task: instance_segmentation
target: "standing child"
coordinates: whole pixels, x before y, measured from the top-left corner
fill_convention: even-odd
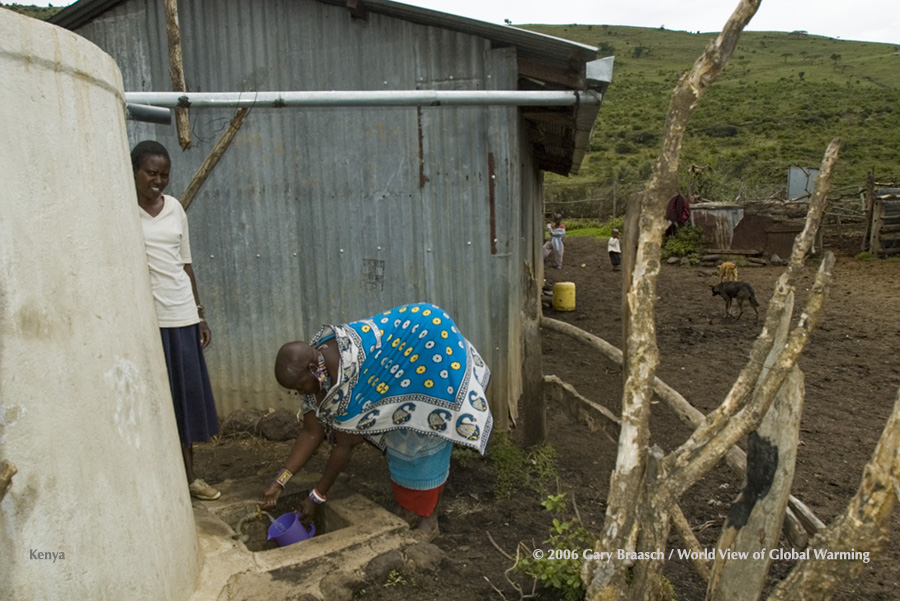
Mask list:
[[[547,225],[550,235],[550,239],[543,245],[543,255],[545,260],[552,252],[556,268],[561,270],[563,261],[564,247],[565,226],[561,223],[562,215],[560,213],[555,214],[553,223]]]
[[[619,230],[614,228],[608,242],[608,251],[613,270],[618,272],[621,261],[621,252],[619,234]]]

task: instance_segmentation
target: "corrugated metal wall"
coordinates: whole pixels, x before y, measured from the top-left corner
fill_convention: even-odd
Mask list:
[[[252,109],[230,148],[189,209],[195,271],[214,336],[206,355],[221,414],[243,407],[292,406],[294,401],[277,385],[272,374],[275,352],[284,341],[310,338],[322,323],[354,321],[400,303],[427,300],[445,307],[492,367],[491,403],[499,426],[505,426],[506,404],[520,395],[522,353],[519,321],[523,262],[536,260],[540,228],[540,172],[535,169],[515,108]],[[366,21],[352,19],[346,10],[306,0],[195,0],[181,4],[180,19],[186,81],[191,91],[445,89],[517,89],[515,49],[492,50],[484,39],[371,14]],[[120,65],[127,91],[171,90],[162,2],[131,0],[77,30],[112,55]],[[130,142],[154,137],[167,145],[174,160],[169,192],[179,196],[230,120],[232,111],[192,110],[193,149],[180,153],[173,128],[130,123]]]

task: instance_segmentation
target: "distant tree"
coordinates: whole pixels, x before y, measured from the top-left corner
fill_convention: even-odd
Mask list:
[[[837,63],[841,60],[842,56],[841,54],[837,53],[831,53],[830,57],[834,64],[835,68],[837,68]]]
[[[792,57],[793,55],[793,53],[787,52],[781,54],[782,58],[783,58],[785,63],[787,62],[788,58]]]
[[[614,48],[613,44],[606,42],[600,42],[598,45],[598,49],[601,53],[608,54],[614,54]]]
[[[800,80],[804,80],[805,73],[804,71],[800,71],[798,74],[798,76]]]
[[[639,45],[634,48],[632,53],[634,58],[640,58],[645,52],[649,54],[649,49],[642,45]]]

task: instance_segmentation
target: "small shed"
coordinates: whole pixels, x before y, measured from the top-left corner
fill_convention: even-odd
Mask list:
[[[493,377],[488,394],[498,427],[505,427],[523,390],[523,308],[532,300],[522,282],[542,279],[542,172],[577,173],[587,147],[600,105],[577,104],[565,107],[401,107],[284,109],[252,108],[239,133],[189,210],[195,270],[214,337],[206,357],[220,413],[237,409],[296,405],[272,377],[274,356],[282,342],[310,338],[322,324],[355,320],[402,303],[427,300],[446,308],[491,366]],[[596,48],[548,36],[382,0],[192,0],[178,5],[186,89],[199,92],[362,90],[570,90],[603,94],[610,80],[611,58],[596,76]],[[79,0],[51,20],[82,35],[113,56],[122,72],[126,92],[171,90],[163,3],[155,0]],[[130,122],[129,143],[153,137],[167,145],[174,159],[169,193],[179,196],[233,115],[230,109],[191,110],[192,148],[179,154],[174,127]]]
[[[802,221],[776,217],[759,207],[749,207],[731,203],[699,203],[692,206],[691,213],[692,224],[703,229],[705,238],[709,241],[710,247],[719,250],[730,250],[740,254],[759,254],[767,257],[776,254],[783,259],[789,257],[796,237],[802,230],[803,225]]]

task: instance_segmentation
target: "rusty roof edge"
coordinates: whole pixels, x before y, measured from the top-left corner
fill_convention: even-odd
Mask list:
[[[125,1],[126,0],[79,0],[76,2],[66,7],[48,19],[47,22],[70,30],[77,28],[106,11]]]

